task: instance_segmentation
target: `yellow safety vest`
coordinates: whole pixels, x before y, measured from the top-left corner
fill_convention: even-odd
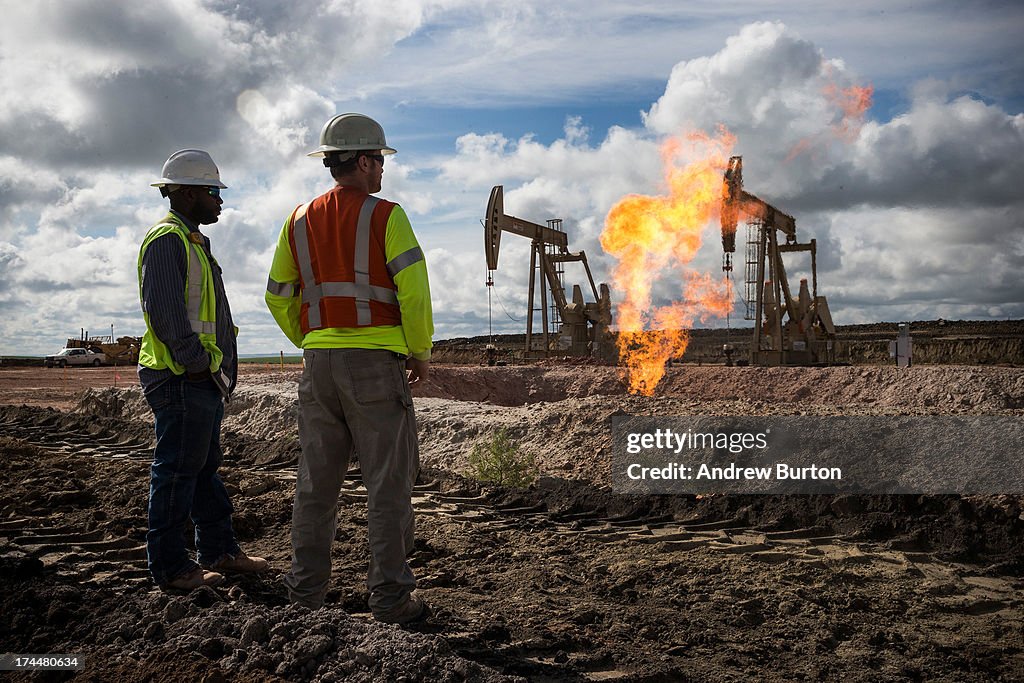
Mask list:
[[[150,229],[141,246],[138,261],[139,297],[142,302],[142,264],[145,251],[153,241],[167,234],[177,234],[182,241],[188,256],[188,265],[185,289],[183,293],[191,327],[210,356],[210,371],[215,374],[219,371],[223,355],[216,343],[216,299],[212,269],[201,242],[202,238],[199,233],[193,233],[171,212],[164,220]],[[139,355],[139,364],[155,370],[169,369],[176,375],[183,375],[187,369],[174,360],[167,346],[157,338],[150,323],[149,315],[143,310],[146,328]]]

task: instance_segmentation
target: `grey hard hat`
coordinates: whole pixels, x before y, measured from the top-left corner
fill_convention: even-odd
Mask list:
[[[395,154],[397,150],[387,146],[383,128],[374,120],[364,115],[356,113],[347,113],[335,116],[324,125],[320,135],[320,147],[307,155],[311,157],[323,157],[332,152],[351,152],[365,150],[379,150],[384,155]]]

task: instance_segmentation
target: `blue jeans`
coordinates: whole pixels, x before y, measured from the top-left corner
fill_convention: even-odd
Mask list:
[[[231,522],[232,504],[217,470],[221,462],[220,429],[224,408],[220,393],[212,381],[194,382],[175,376],[153,389],[145,396],[154,414],[157,440],[152,467],[148,516],[147,550],[149,570],[157,584],[163,585],[197,568],[185,547],[184,530],[190,517],[195,527],[195,544],[200,564],[209,565],[226,555],[233,555],[239,552]]]

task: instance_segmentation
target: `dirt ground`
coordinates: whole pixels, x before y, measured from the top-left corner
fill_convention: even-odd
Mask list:
[[[1,366],[0,371],[0,400],[5,404],[50,407],[62,410],[69,410],[76,406],[78,395],[87,388],[126,387],[137,385],[138,381],[135,367],[46,368],[25,366]]]
[[[275,570],[267,577],[231,578],[226,585],[182,595],[157,591],[146,576],[144,545],[151,423],[132,371],[0,367],[0,652],[83,653],[87,664],[74,680],[571,681],[1024,680],[1024,515],[1020,496],[618,496],[609,489],[610,418],[615,415],[1024,415],[1024,369],[968,366],[789,368],[673,367],[655,398],[628,396],[613,367],[548,365],[499,368],[439,366],[415,395],[423,470],[416,492],[417,542],[412,562],[433,613],[424,623],[405,629],[373,623],[366,606],[365,494],[355,474],[342,493],[329,604],[315,613],[288,606],[279,580],[291,557],[288,537],[297,443],[294,421],[297,368],[247,367],[224,422],[225,478],[236,506],[235,527],[245,550],[269,558]],[[483,487],[464,477],[470,450],[500,427],[539,458],[542,478],[527,491]],[[67,680],[73,673],[16,674],[24,680]]]

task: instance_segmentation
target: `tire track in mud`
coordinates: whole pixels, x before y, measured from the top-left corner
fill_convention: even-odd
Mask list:
[[[89,529],[81,524],[56,526],[51,520],[62,515],[57,509],[49,518],[40,519],[20,518],[0,521],[0,543],[9,543],[18,548],[23,556],[55,569],[58,576],[89,586],[123,588],[139,585],[149,580],[146,559],[146,545],[125,536],[117,536],[101,529]],[[92,433],[85,431],[63,429],[59,419],[7,415],[0,419],[0,434],[56,454],[91,457],[114,461],[150,462],[151,443],[126,434]],[[72,503],[75,491],[58,498]]]
[[[1021,606],[1021,582],[1000,577],[974,576],[978,570],[940,560],[929,552],[889,549],[842,534],[825,525],[785,528],[753,526],[734,516],[719,517],[709,516],[680,520],[672,513],[609,515],[598,507],[576,512],[550,511],[546,502],[515,499],[504,503],[494,494],[462,495],[444,493],[440,477],[414,486],[413,503],[416,514],[473,524],[489,531],[544,531],[622,546],[625,554],[631,544],[653,545],[661,552],[697,550],[744,556],[751,561],[773,565],[792,562],[816,567],[920,577],[942,606],[975,614],[984,614]],[[24,556],[84,585],[121,589],[132,588],[149,581],[145,544],[80,525],[56,526],[46,519],[19,518],[0,521],[0,543],[14,545]],[[118,434],[107,430],[69,429],[66,421],[9,413],[0,417],[0,434],[58,454],[115,461],[150,462],[152,442],[126,432]],[[251,466],[250,473],[272,478],[276,485],[295,482],[295,466],[272,465]],[[348,474],[340,495],[344,501],[365,501],[366,494],[357,464]],[[241,495],[258,495],[265,487],[241,491]],[[431,576],[424,576],[423,584],[429,588]]]
[[[963,610],[973,614],[983,614],[1024,605],[1021,594],[1024,582],[992,577],[964,577],[975,572],[971,568],[941,561],[931,553],[888,550],[858,541],[849,536],[836,534],[824,527],[809,527],[784,530],[767,530],[741,525],[739,518],[680,521],[669,515],[642,517],[605,516],[597,512],[563,515],[548,512],[542,504],[531,506],[504,506],[487,504],[487,496],[463,497],[421,493],[416,508],[417,514],[439,514],[453,519],[472,522],[495,530],[532,528],[550,530],[561,534],[582,536],[599,542],[620,545],[626,554],[630,544],[656,544],[660,552],[683,551],[701,549],[731,555],[743,555],[751,561],[772,565],[793,563],[844,570],[869,569],[875,573],[920,576],[937,592],[945,595],[937,600],[948,608]]]

